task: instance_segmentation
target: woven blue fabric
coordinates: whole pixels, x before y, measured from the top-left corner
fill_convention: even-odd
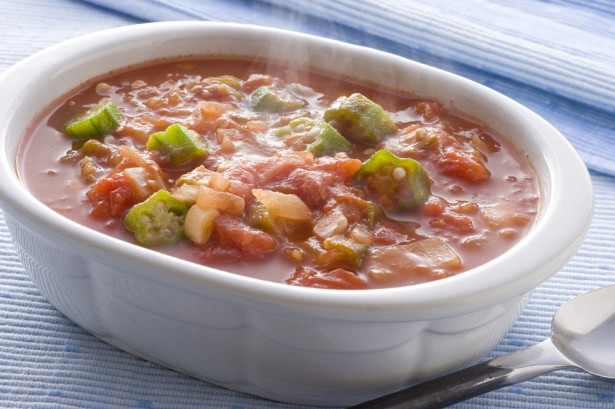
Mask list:
[[[197,19],[227,21],[266,25],[307,32],[385,50],[461,74],[489,86],[526,105],[554,124],[576,147],[592,171],[597,209],[589,234],[579,252],[560,272],[536,289],[523,315],[489,357],[494,357],[539,342],[549,335],[551,316],[562,303],[580,293],[615,282],[615,103],[615,9],[611,0],[486,0],[409,2],[400,0],[295,0],[205,0],[5,0],[0,3],[0,71],[48,45],[84,33],[143,21]],[[204,409],[308,409],[297,405],[281,404],[226,390],[147,362],[109,346],[72,323],[50,305],[31,282],[17,254],[3,216],[0,211],[0,408],[23,409],[71,408]],[[605,409],[615,407],[615,385],[575,370],[562,370],[455,405],[457,409],[500,408],[576,409],[580,408]]]

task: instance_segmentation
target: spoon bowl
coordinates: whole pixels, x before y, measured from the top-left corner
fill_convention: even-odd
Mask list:
[[[553,317],[551,339],[554,346],[577,367],[593,375],[610,379],[615,379],[615,350],[613,346],[613,340],[615,333],[615,285],[592,291],[573,299],[562,306]]]
[[[612,344],[615,333],[615,290],[615,285],[605,287],[588,292],[569,301],[560,307],[553,317],[550,338],[538,344],[493,359],[400,391],[353,406],[348,409],[433,409],[445,407],[496,389],[518,383],[552,371],[568,367],[576,367],[596,376],[607,379],[615,379],[615,349]]]

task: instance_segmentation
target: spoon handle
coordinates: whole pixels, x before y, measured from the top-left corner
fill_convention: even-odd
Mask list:
[[[430,381],[386,395],[352,407],[347,409],[433,409],[442,408],[502,387],[518,383],[548,372],[565,367],[572,366],[571,362],[560,353],[553,345],[549,338],[539,344],[475,365]]]

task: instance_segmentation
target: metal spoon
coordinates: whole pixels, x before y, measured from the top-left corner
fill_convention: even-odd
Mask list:
[[[352,407],[347,409],[416,409],[441,408],[502,387],[522,382],[548,372],[568,367],[576,367],[596,376],[609,379],[615,379],[615,349],[613,341],[615,337],[615,284],[579,296],[562,305],[553,317],[551,337],[538,344],[444,376]]]

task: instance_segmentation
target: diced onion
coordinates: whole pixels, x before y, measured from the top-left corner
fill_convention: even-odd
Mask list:
[[[219,191],[227,191],[231,185],[231,181],[219,173],[210,170],[201,165],[179,178],[177,183],[180,187],[186,184],[198,186],[199,185],[206,186]]]
[[[191,206],[186,215],[184,227],[184,233],[186,237],[196,244],[204,244],[209,240],[214,228],[214,219],[220,214],[218,210],[214,209],[203,209],[197,205]]]
[[[227,135],[224,135],[220,144],[220,148],[222,152],[226,153],[230,153],[235,151],[235,145],[231,138]]]
[[[199,186],[196,198],[196,203],[203,209],[207,209],[211,208],[236,216],[240,216],[243,214],[245,207],[245,202],[243,198],[233,194],[216,190],[205,186]]]
[[[253,189],[252,192],[255,197],[264,205],[272,216],[297,221],[310,221],[313,216],[308,206],[295,194],[287,194],[270,190],[257,189]]]
[[[344,214],[338,209],[334,209],[334,210],[320,218],[315,224],[313,228],[313,233],[322,239],[330,237],[334,235],[343,233],[348,226],[348,220]]]
[[[209,180],[207,186],[219,191],[227,191],[231,185],[231,181],[220,174],[216,172],[211,172],[209,175]]]
[[[234,109],[233,105],[227,103],[223,103],[212,101],[207,101],[200,104],[199,108],[201,115],[204,119],[213,120],[217,119],[221,115],[226,112]]]
[[[173,191],[173,196],[178,199],[187,202],[191,204],[195,204],[199,186],[192,184],[182,184]]]
[[[374,234],[366,227],[361,224],[356,224],[349,233],[349,237],[358,242],[370,246],[373,244],[374,238]]]
[[[529,223],[531,219],[529,215],[518,212],[510,206],[502,205],[494,205],[492,206],[485,206],[481,207],[480,212],[482,218],[491,228],[503,228],[519,226],[523,226]]]
[[[436,268],[459,268],[461,265],[461,260],[452,248],[443,240],[437,237],[432,237],[410,243],[404,246],[405,250],[421,258],[424,265],[430,266]]]
[[[145,169],[141,167],[130,167],[132,168],[127,168],[123,171],[127,181],[129,181],[134,193],[135,193],[140,200],[144,200],[157,190],[163,186],[157,186],[151,187],[149,182],[149,178],[147,173]]]

